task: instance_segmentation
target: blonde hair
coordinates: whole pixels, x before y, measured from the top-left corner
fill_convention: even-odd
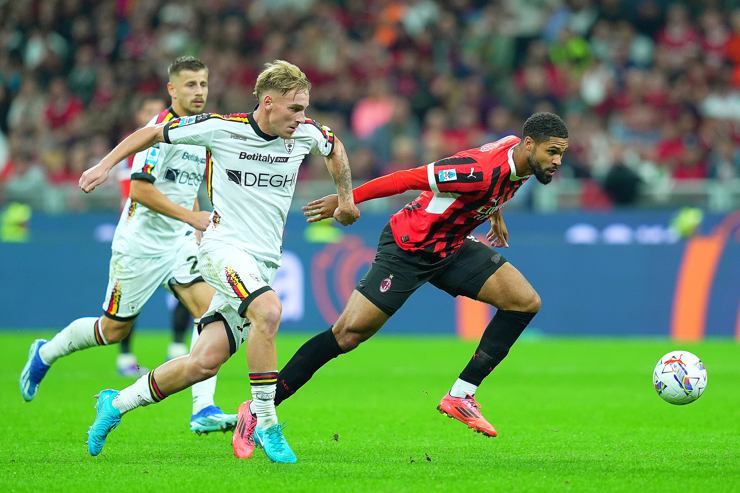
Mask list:
[[[294,90],[307,92],[311,90],[311,85],[306,76],[299,67],[284,60],[276,60],[265,64],[265,69],[261,72],[257,78],[253,94],[259,99],[266,91],[273,90],[279,91],[284,95]]]

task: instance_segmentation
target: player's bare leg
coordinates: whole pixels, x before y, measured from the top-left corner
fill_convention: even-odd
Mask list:
[[[158,389],[164,397],[180,391],[196,383],[201,382],[216,375],[221,365],[230,358],[228,341],[226,337],[223,322],[214,322],[204,327],[197,341],[190,354],[168,361],[153,371],[151,379],[155,382]]]
[[[247,353],[252,401],[247,407],[256,418],[254,422],[254,442],[263,449],[270,460],[281,463],[295,463],[297,459],[284,436],[275,411],[275,396],[277,380],[277,358],[275,340],[279,325],[282,309],[279,298],[273,290],[267,290],[258,295],[249,303],[245,314],[251,325],[248,337]],[[238,454],[238,444],[233,440],[234,452],[241,457],[248,457],[252,453]]]
[[[277,378],[277,356],[275,340],[279,325],[282,309],[280,301],[276,293],[270,290],[259,295],[247,308],[246,317],[251,323],[246,352],[253,397],[252,409],[258,417],[258,426],[265,428],[277,424],[277,419],[274,407],[274,396]]]
[[[226,413],[214,403],[214,398],[217,381],[217,376],[192,384],[192,411],[190,421],[190,427],[192,431],[198,434],[216,431],[227,431],[234,428],[237,418],[236,414]],[[195,346],[199,336],[198,325],[201,317],[207,311],[215,290],[205,282],[197,282],[189,285],[172,285],[173,290],[182,304],[186,307],[192,316],[194,322],[191,341],[191,350]]]
[[[538,294],[527,280],[512,264],[507,262],[501,266],[498,270],[487,279],[477,296],[477,300],[487,303],[501,310],[517,311],[535,313],[541,308],[541,300]]]
[[[91,455],[98,455],[101,451],[108,435],[120,422],[122,415],[136,408],[159,402],[169,395],[184,389],[196,382],[204,380],[215,375],[220,367],[230,356],[229,345],[223,322],[213,322],[202,329],[201,335],[190,354],[167,362],[148,374],[138,379],[135,383],[119,392],[111,389],[104,390],[99,394],[96,406],[96,418],[88,433],[88,450]]]
[[[103,336],[107,344],[118,343],[127,336],[130,332],[133,324],[133,320],[127,320],[123,321],[115,320],[104,315],[100,319],[100,325]]]
[[[342,313],[332,328],[336,340],[343,353],[351,351],[374,335],[385,323],[390,317],[358,291],[354,289]]]
[[[479,385],[505,357],[516,340],[539,310],[541,302],[539,296],[523,275],[509,263],[505,263],[488,278],[479,292],[477,299],[497,307],[498,311],[484,332],[481,341],[472,358],[448,393],[441,401],[438,408],[443,414],[460,421],[476,431],[488,436],[497,436],[496,429],[480,414],[480,407],[474,396]]]
[[[207,311],[214,293],[214,289],[205,282],[197,282],[192,284],[183,286],[175,284],[171,286],[178,298],[185,306],[194,318],[201,318],[203,314]]]

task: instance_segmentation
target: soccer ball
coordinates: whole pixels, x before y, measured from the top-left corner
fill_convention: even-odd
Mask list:
[[[688,404],[698,399],[703,393],[707,384],[707,371],[702,361],[695,355],[687,351],[676,350],[668,353],[659,360],[655,367],[653,378],[654,387],[659,396],[667,402],[677,405]]]

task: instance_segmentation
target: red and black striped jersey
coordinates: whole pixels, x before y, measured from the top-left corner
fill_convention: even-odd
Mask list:
[[[419,196],[391,217],[390,223],[396,243],[405,251],[425,251],[444,257],[457,250],[469,234],[509,200],[527,178],[517,176],[512,154],[514,148],[521,140],[515,136],[508,136],[498,141],[486,144],[481,147],[462,151],[450,157],[413,169],[396,172],[366,183],[354,191],[355,202],[396,194],[408,190],[424,190]]]

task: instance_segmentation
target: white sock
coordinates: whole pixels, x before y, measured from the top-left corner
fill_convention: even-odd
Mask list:
[[[197,383],[192,386],[192,391],[193,405],[192,414],[194,415],[203,409],[214,404],[214,397],[217,380],[216,375],[203,381]],[[194,325],[190,348],[192,350],[199,336],[197,328],[199,320],[196,320]]]
[[[458,378],[452,387],[449,393],[451,396],[459,398],[464,398],[468,395],[474,396],[478,386],[465,381]]]
[[[257,417],[257,425],[262,429],[268,428],[278,423],[274,401],[276,390],[277,369],[273,372],[259,373],[250,373],[250,377],[251,391],[253,399],[250,409]],[[263,383],[256,384],[256,381],[265,379],[275,382],[267,384]]]
[[[117,357],[117,368],[127,368],[131,366],[138,365],[138,361],[136,356],[132,353],[119,353]]]
[[[132,385],[121,390],[117,396],[112,400],[112,405],[123,414],[136,408],[159,402],[152,397],[149,381],[151,372],[136,380]]]
[[[94,317],[86,317],[75,320],[57,334],[49,341],[41,347],[40,352],[41,359],[48,365],[52,364],[59,358],[80,350],[94,346],[107,344],[102,334],[102,330],[99,326],[99,319]]]

